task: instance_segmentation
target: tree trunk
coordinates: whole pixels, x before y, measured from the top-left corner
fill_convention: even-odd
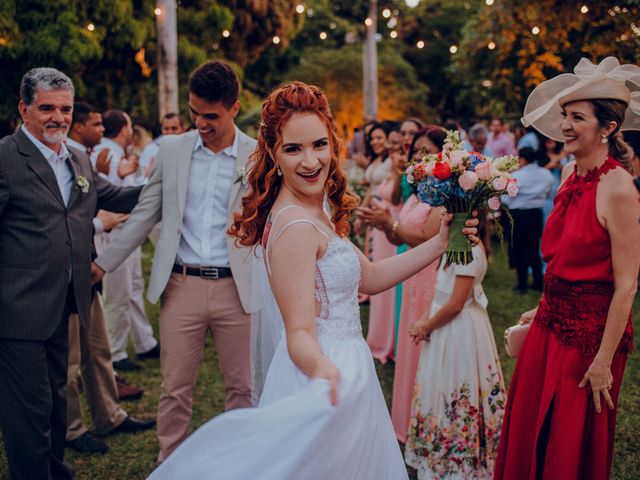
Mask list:
[[[370,0],[368,18],[370,21],[370,25],[365,25],[366,31],[363,56],[364,108],[364,114],[365,120],[370,118],[374,119],[377,117],[378,105],[378,84],[377,71],[378,67],[376,38],[377,28],[377,0]]]
[[[169,112],[179,113],[178,96],[177,51],[177,33],[176,4],[176,0],[156,0],[156,7],[160,9],[160,15],[156,16],[157,31],[158,73],[158,81],[159,121]]]

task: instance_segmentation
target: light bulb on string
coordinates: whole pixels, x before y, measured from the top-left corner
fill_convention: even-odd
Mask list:
[[[300,4],[299,3],[296,7],[296,11],[299,15],[300,14],[304,13],[305,9],[304,5]]]
[[[416,43],[416,47],[419,49],[423,49],[425,45],[425,42],[421,40],[420,40]]]
[[[327,38],[327,33],[323,31],[324,32],[320,32],[319,37],[322,40],[326,40]]]
[[[278,45],[280,42],[281,41],[279,36],[274,36],[272,40],[272,42],[276,45]]]
[[[88,31],[93,32],[95,29],[95,25],[93,23],[89,23],[86,27]]]
[[[162,12],[161,8],[158,7],[154,9],[154,13],[156,16],[160,16],[162,13]]]

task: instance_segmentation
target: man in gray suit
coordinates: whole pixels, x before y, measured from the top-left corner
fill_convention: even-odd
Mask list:
[[[23,77],[20,92],[19,111],[24,123],[17,133],[0,140],[0,425],[12,477],[17,480],[64,479],[73,477],[73,470],[63,460],[66,424],[66,398],[68,317],[71,312],[77,312],[82,323],[87,324],[90,317],[91,291],[90,272],[93,229],[92,221],[98,208],[124,213],[135,207],[140,189],[118,189],[94,172],[87,154],[63,144],[72,119],[74,88],[70,78],[53,68],[34,68]]]
[[[235,127],[234,120],[239,110],[239,80],[230,66],[221,61],[212,61],[199,66],[189,78],[189,105],[191,119],[197,130],[180,135],[168,135],[162,139],[153,172],[136,208],[111,243],[95,260],[94,272],[97,279],[115,268],[142,242],[157,222],[162,221],[149,282],[148,299],[154,303],[161,297],[160,324],[162,394],[159,401],[157,430],[160,447],[159,461],[163,461],[188,435],[191,416],[192,392],[207,333],[212,332],[225,387],[225,409],[250,407],[253,403],[250,356],[251,316],[251,249],[237,247],[226,232],[231,222],[232,213],[240,210],[240,203],[247,190],[243,172],[257,142]]]

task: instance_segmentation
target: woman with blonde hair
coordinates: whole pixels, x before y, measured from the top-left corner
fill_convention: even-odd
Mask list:
[[[511,381],[495,472],[495,479],[606,479],[610,475],[618,399],[627,356],[633,348],[632,337],[631,308],[636,291],[640,257],[638,246],[640,206],[628,168],[632,153],[622,138],[621,130],[638,128],[640,124],[640,67],[620,64],[616,58],[608,57],[597,66],[582,58],[572,74],[564,74],[542,83],[530,94],[522,121],[526,127],[531,125],[547,137],[564,142],[566,152],[575,156],[575,162],[564,167],[563,178],[542,237],[543,260],[547,263],[543,296],[537,308],[522,315],[521,323],[531,323]]]

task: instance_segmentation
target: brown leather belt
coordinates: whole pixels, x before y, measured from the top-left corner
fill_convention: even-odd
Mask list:
[[[212,280],[230,277],[233,275],[230,267],[221,267],[207,266],[195,267],[183,265],[175,263],[173,267],[172,272],[191,276],[195,276],[207,279],[212,279]]]

